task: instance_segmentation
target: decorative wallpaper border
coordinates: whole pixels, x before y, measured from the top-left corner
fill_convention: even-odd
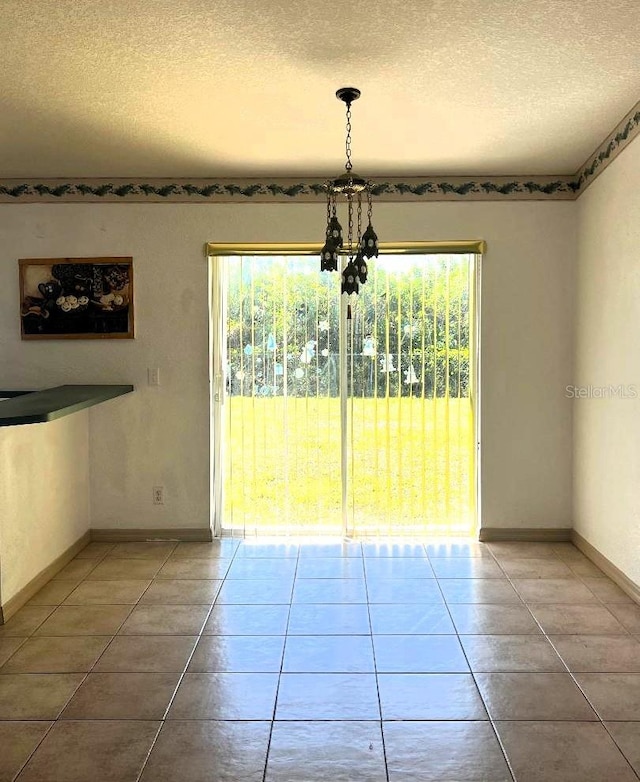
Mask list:
[[[262,182],[251,180],[192,180],[84,180],[80,181],[48,180],[40,182],[8,180],[0,183],[0,202],[87,202],[106,201],[169,202],[280,202],[325,200],[325,190],[323,181],[287,179],[278,179]],[[377,200],[387,201],[430,200],[480,200],[574,198],[575,192],[568,177],[491,178],[487,177],[453,177],[445,179],[425,179],[411,178],[374,180],[373,193]]]
[[[275,178],[268,181],[258,181],[250,179],[178,179],[88,179],[0,180],[0,203],[91,202],[166,202],[205,203],[318,201],[325,199],[324,181],[288,178]],[[492,200],[575,200],[640,132],[640,101],[625,117],[574,175],[505,177],[487,177],[375,178],[373,192],[378,201],[453,201]]]
[[[578,197],[640,132],[640,102],[638,102],[609,135],[576,173],[574,180]]]

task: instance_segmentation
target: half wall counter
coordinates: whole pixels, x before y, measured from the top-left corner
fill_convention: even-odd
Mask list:
[[[88,543],[90,538],[90,433],[89,408],[133,391],[133,385],[65,385],[36,391],[0,390],[0,624],[8,620]]]

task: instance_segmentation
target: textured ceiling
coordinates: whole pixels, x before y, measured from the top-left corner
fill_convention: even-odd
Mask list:
[[[303,0],[0,0],[0,177],[191,177],[323,175],[339,171],[343,164],[344,108],[334,97],[335,88],[352,83],[364,93],[353,109],[354,168],[366,175],[557,174],[574,172],[640,97],[640,0],[354,0],[340,2]]]

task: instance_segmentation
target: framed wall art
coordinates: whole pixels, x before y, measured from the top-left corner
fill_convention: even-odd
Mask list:
[[[21,330],[22,339],[106,339],[110,338],[133,339],[134,333],[133,265],[131,257],[100,257],[94,258],[19,259]]]

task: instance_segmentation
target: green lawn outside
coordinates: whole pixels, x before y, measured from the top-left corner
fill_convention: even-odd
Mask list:
[[[471,535],[475,529],[474,486],[474,441],[472,408],[469,398],[445,400],[395,397],[386,399],[358,398],[348,402],[349,426],[353,427],[353,450],[348,459],[348,532],[357,535]],[[224,405],[226,470],[224,494],[224,526],[252,534],[289,534],[342,533],[340,462],[340,402],[338,398],[254,397],[229,396]]]

